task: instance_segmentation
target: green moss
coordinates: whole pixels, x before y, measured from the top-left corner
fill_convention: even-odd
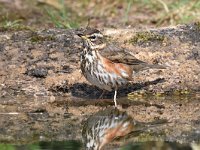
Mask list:
[[[138,32],[136,35],[129,40],[129,43],[137,44],[138,43],[144,43],[148,41],[161,41],[161,42],[163,41],[165,37],[162,35],[150,32]]]
[[[151,132],[147,132],[141,133],[141,134],[137,136],[137,140],[140,141],[150,141],[155,140],[155,137],[157,141],[161,140],[162,142],[163,137],[167,136],[166,135],[166,131],[161,131],[160,130],[159,135],[156,133],[149,131]]]
[[[33,35],[30,40],[32,41],[30,42],[40,42],[47,41],[51,41],[55,40],[55,37],[51,36],[43,36],[36,34],[37,35]]]
[[[29,30],[33,30],[31,27],[23,25],[21,22],[21,20],[17,20],[11,21],[7,19],[3,20],[0,24],[0,31],[14,31]]]
[[[142,91],[136,91],[128,94],[128,98],[132,99],[133,97],[133,99],[139,97],[146,97],[148,94],[148,92]]]
[[[176,95],[187,95],[191,94],[191,91],[185,89],[182,89],[178,90],[174,90],[173,94]]]
[[[155,95],[153,96],[158,97],[162,97],[166,95],[164,92],[157,92],[153,94]]]

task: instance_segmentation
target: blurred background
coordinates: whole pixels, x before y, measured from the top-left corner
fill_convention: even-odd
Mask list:
[[[49,28],[53,27],[66,28],[72,28],[83,27],[87,26],[88,22],[90,19],[90,26],[101,28],[102,27],[125,28],[132,28],[130,27],[139,28],[165,26],[181,24],[200,21],[200,0],[0,0],[0,27],[5,29],[8,28],[22,28],[28,26],[39,28]]]

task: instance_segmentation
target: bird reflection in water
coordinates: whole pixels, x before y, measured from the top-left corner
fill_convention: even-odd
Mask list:
[[[125,112],[121,111],[116,108],[109,108],[102,110],[90,116],[85,122],[83,126],[82,135],[84,145],[87,150],[101,150],[103,146],[104,146],[109,143],[113,140],[119,137],[122,137],[130,133],[139,131],[144,129],[144,127],[148,125],[142,122],[140,122],[136,121]]]

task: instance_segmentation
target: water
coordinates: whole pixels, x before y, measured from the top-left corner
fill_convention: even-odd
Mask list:
[[[81,146],[79,142],[75,141],[65,141],[61,142],[59,141],[56,141],[52,142],[40,142],[32,144],[20,145],[2,144],[0,144],[0,149],[3,150],[77,150],[81,149]],[[182,144],[174,142],[155,141],[150,141],[152,142],[142,142],[130,143],[126,145],[121,147],[120,150],[161,150],[199,150],[200,148],[200,143],[199,145],[194,143],[188,144]],[[116,148],[111,147],[114,149]]]
[[[24,97],[6,98],[0,100],[0,150],[75,150],[84,149],[88,146],[87,143],[90,142],[87,137],[93,129],[96,129],[95,138],[93,139],[108,139],[102,146],[103,149],[108,149],[133,150],[131,149],[141,150],[200,150],[200,105],[198,96],[189,96],[185,97],[165,97],[149,98],[147,99],[138,97],[131,100],[126,98],[118,99],[123,108],[116,110],[111,106],[107,107],[108,105],[112,105],[112,101],[106,100],[102,102],[91,100],[74,100],[69,101],[62,97],[56,97],[54,101],[52,101],[52,97],[43,97],[35,99]],[[106,120],[111,122],[106,124]],[[112,133],[112,136],[108,134],[106,133]]]

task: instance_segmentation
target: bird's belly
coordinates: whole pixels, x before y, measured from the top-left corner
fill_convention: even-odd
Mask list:
[[[118,75],[114,73],[110,73],[105,71],[105,69],[100,66],[99,66],[95,68],[90,67],[88,68],[86,67],[83,71],[82,69],[83,74],[88,81],[92,84],[102,89],[104,89],[110,91],[114,88],[117,88],[121,86],[126,84],[127,82],[127,80]]]
[[[92,75],[91,73],[86,71],[84,75],[87,80],[92,84],[102,89],[104,89],[110,91],[112,90],[112,86],[111,88],[108,84],[102,82],[103,79],[102,76],[98,75],[94,75],[94,72]]]

